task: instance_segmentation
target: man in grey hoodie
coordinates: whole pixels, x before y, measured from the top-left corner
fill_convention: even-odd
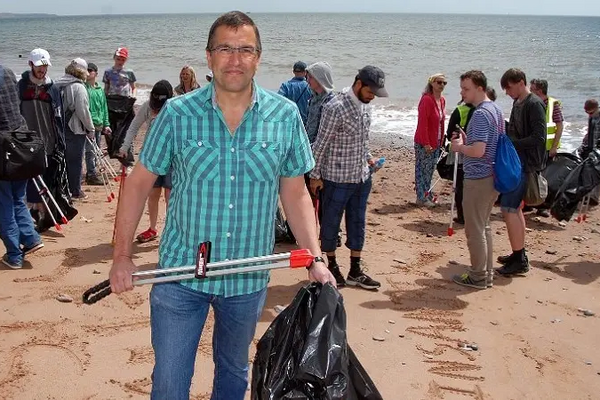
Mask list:
[[[66,147],[65,156],[69,188],[74,199],[84,199],[88,196],[82,191],[81,186],[84,153],[86,140],[86,135],[93,140],[95,130],[89,108],[89,99],[85,83],[88,74],[86,61],[80,58],[75,58],[65,69],[65,75],[57,80],[55,84],[59,89],[62,97],[65,119],[65,135]]]
[[[332,76],[332,67],[326,62],[317,62],[307,67],[307,78],[310,88],[313,93],[309,101],[308,108],[308,114],[306,128],[309,140],[311,144],[315,142],[320,124],[322,106],[334,97],[334,88]]]

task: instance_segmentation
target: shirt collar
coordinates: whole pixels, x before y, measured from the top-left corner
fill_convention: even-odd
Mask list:
[[[355,105],[360,108],[362,108],[364,104],[365,103],[361,102],[355,94],[352,88],[353,87],[350,87],[347,93],[350,98]]]
[[[252,85],[252,99],[248,109],[252,109],[260,104],[260,97],[258,93],[257,86],[253,78]],[[216,100],[216,91],[213,83],[211,82],[209,85],[211,93],[211,96],[210,101],[211,99],[213,109],[216,110],[218,109],[218,104]]]

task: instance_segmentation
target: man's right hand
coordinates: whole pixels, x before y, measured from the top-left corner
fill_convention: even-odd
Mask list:
[[[130,257],[118,257],[113,260],[113,265],[109,273],[109,277],[111,286],[111,291],[116,294],[131,290],[133,289],[132,273],[136,271],[137,269]]]
[[[318,191],[322,190],[323,186],[323,181],[320,179],[312,179],[311,177],[310,182],[310,189],[312,194],[316,196],[318,192]]]

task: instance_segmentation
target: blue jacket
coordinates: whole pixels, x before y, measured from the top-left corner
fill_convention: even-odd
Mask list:
[[[303,78],[295,77],[286,82],[282,83],[278,92],[281,95],[289,99],[297,105],[304,125],[306,126],[308,113],[308,103],[311,96],[311,91],[307,81]]]

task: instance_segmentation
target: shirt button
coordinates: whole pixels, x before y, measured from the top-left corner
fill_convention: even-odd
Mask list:
[[[235,152],[235,148],[232,147],[231,150],[232,154],[233,153]]]
[[[229,232],[227,232],[226,235],[228,238],[231,237],[231,233]]]
[[[233,181],[235,178],[235,176],[233,175],[229,177],[231,178],[230,179]]]
[[[234,205],[233,207],[233,204],[229,204],[229,209],[233,209]]]
[[[262,144],[262,148],[266,148],[267,146],[267,144],[263,142]]]
[[[203,142],[202,144],[202,141],[199,141],[197,142],[198,146],[202,146]]]

